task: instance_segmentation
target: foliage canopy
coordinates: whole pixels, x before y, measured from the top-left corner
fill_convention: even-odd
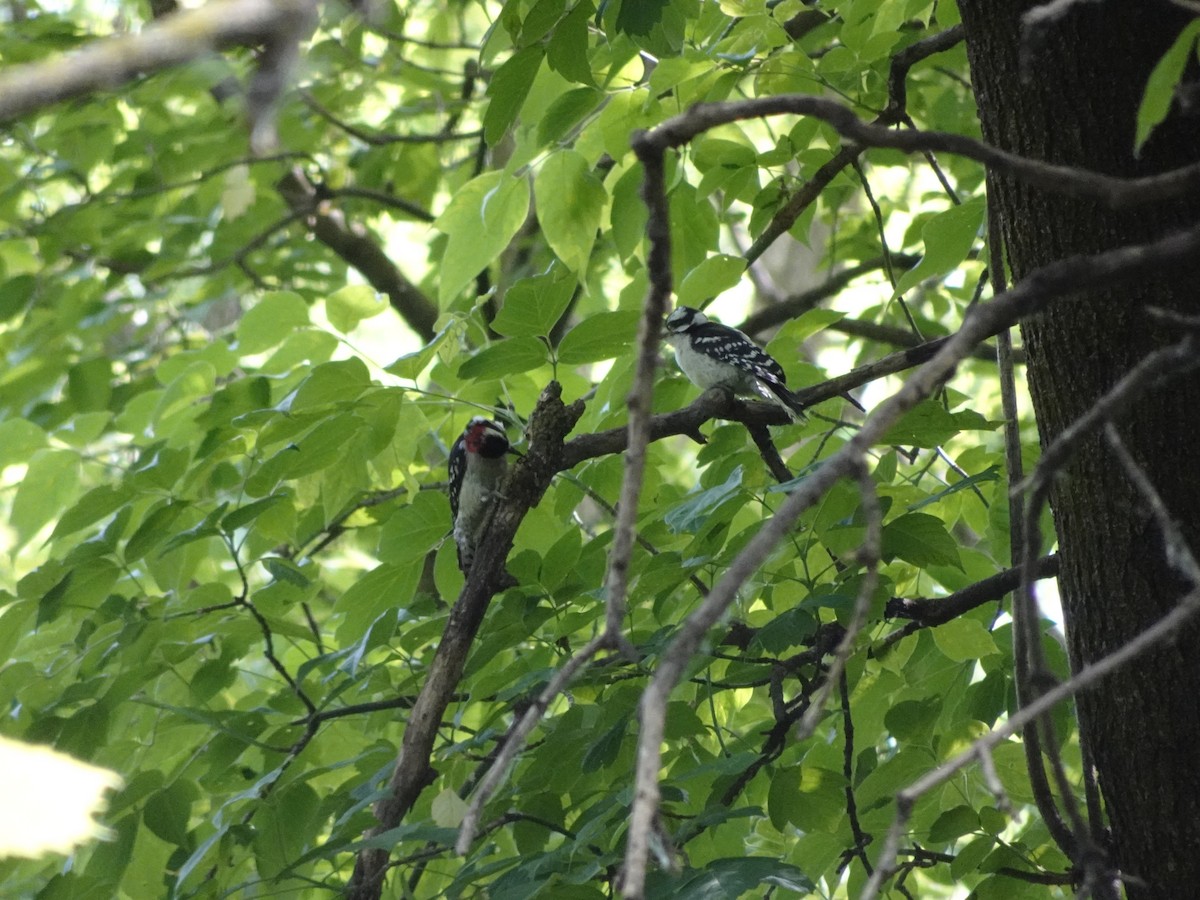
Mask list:
[[[602,898],[616,891],[633,791],[639,697],[682,621],[786,498],[859,428],[860,416],[837,398],[814,407],[808,421],[771,430],[793,480],[780,484],[739,422],[705,423],[703,446],[678,433],[649,443],[623,630],[637,657],[601,656],[556,697],[495,796],[465,859],[453,854],[458,824],[508,728],[570,656],[603,629],[606,568],[623,471],[619,454],[600,452],[559,475],[519,527],[507,566],[519,585],[495,596],[433,745],[431,781],[397,827],[367,839],[408,719],[461,590],[443,487],[446,450],[474,413],[500,414],[516,439],[550,380],[586,403],[575,436],[624,427],[634,378],[639,315],[650,284],[644,174],[630,139],[697,104],[799,93],[833,100],[865,121],[975,137],[978,129],[962,45],[935,37],[958,24],[951,2],[722,0],[371,3],[368,16],[324,4],[280,95],[271,146],[251,145],[242,86],[259,84],[269,51],[229,48],[9,122],[0,141],[0,450],[6,569],[0,576],[0,702],[4,732],[118,771],[125,780],[106,812],[113,836],[62,859],[0,863],[0,879],[16,896],[319,896],[344,889],[360,849],[390,852],[389,896]],[[889,600],[950,595],[1010,567],[1010,526],[996,366],[984,351],[890,428],[868,459],[883,522],[866,620],[809,735],[798,732],[865,583],[868,522],[856,484],[838,481],[741,588],[734,610],[708,637],[667,706],[655,864],[645,888],[651,897],[858,896],[895,813],[896,793],[964,749],[1014,709],[1011,627],[990,602],[929,628],[886,619]],[[966,156],[855,147],[817,115],[750,118],[707,130],[667,157],[671,265],[678,302],[699,305],[761,339],[800,387],[954,332],[986,286],[982,165]],[[907,824],[895,892],[950,897],[958,884],[982,899],[1057,896],[1069,865],[1035,813],[1021,742],[1009,738],[990,754],[1011,812],[981,770],[970,767],[921,800]],[[13,3],[0,42],[5,64],[32,63],[149,20],[144,4],[113,2],[105,12]],[[656,377],[653,412],[680,410],[697,395],[670,363]],[[1056,721],[1071,777],[1080,770],[1069,710]],[[870,408],[896,387],[882,378],[860,392]],[[1046,650],[1061,675],[1067,663],[1047,624]],[[1161,98],[1147,98],[1141,129],[1152,129]]]

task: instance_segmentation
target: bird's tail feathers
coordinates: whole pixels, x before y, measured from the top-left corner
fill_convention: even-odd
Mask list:
[[[774,401],[783,408],[794,422],[799,422],[806,419],[805,407],[799,400],[796,394],[783,385],[774,381],[761,381],[760,383],[767,389],[762,392],[766,399]]]

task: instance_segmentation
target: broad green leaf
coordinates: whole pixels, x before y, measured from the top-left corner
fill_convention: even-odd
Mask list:
[[[483,349],[467,360],[459,367],[458,376],[464,379],[481,379],[502,377],[528,371],[546,363],[548,359],[548,350],[543,342],[534,337],[517,337],[501,341]]]
[[[243,354],[255,354],[278,346],[295,330],[308,327],[310,323],[308,306],[300,295],[290,291],[273,291],[265,294],[243,314],[237,329],[237,349]]]
[[[267,557],[261,560],[262,564],[276,581],[285,582],[301,588],[307,588],[312,583],[291,561],[278,557]]]
[[[467,811],[467,803],[451,788],[446,788],[433,798],[431,806],[431,817],[435,825],[444,828],[457,828],[461,823]]]
[[[495,146],[515,120],[528,95],[545,53],[545,49],[540,43],[517,51],[493,73],[487,91],[490,101],[483,119],[485,139],[489,146]]]
[[[0,468],[29,461],[34,454],[48,445],[48,437],[43,429],[23,418],[11,418],[0,422]]]
[[[663,521],[674,533],[695,533],[702,529],[708,522],[713,514],[726,502],[740,493],[742,489],[743,469],[738,465],[730,474],[724,483],[708,489],[699,491],[691,495],[683,502],[667,511]]]
[[[78,484],[80,457],[75,451],[47,449],[35,452],[30,459],[24,476],[19,483],[12,502],[10,522],[18,537],[18,545],[25,545],[42,527],[55,519],[74,496]]]
[[[386,370],[388,373],[404,379],[415,380],[425,369],[451,333],[458,330],[459,325],[456,321],[452,321],[437,333],[431,341],[419,350],[399,356]]]
[[[384,611],[405,607],[410,600],[420,573],[420,568],[412,565],[398,565],[383,563],[362,576],[337,600],[337,609],[344,617],[342,625],[338,629],[338,641],[349,643],[357,640],[366,634],[368,628]]]
[[[916,266],[901,275],[897,282],[895,294],[900,295],[925,280],[945,275],[965,259],[975,242],[984,217],[984,197],[980,196],[968,200],[957,206],[953,206],[935,215],[924,224],[922,231],[924,254]]]
[[[297,782],[271,793],[260,806],[256,816],[253,844],[259,873],[265,878],[271,878],[279,874],[308,847],[315,836],[311,831],[316,823],[320,800],[314,789],[304,782]]]
[[[607,197],[604,186],[592,172],[583,156],[574,150],[560,150],[544,161],[535,178],[535,193],[538,219],[548,243],[569,270],[581,274],[585,272]]]
[[[355,400],[370,384],[370,375],[366,366],[357,356],[349,359],[326,363],[316,366],[312,371],[281,404],[281,408],[293,413],[297,413],[334,404],[343,404]]]
[[[492,328],[498,333],[509,337],[548,336],[569,305],[577,283],[575,277],[556,264],[549,272],[523,279],[517,282],[505,293],[502,306],[492,323]]]
[[[1161,58],[1149,76],[1138,111],[1134,151],[1135,155],[1139,155],[1152,130],[1165,119],[1185,68],[1200,35],[1200,19],[1194,19],[1184,27],[1172,45]]]
[[[598,108],[606,97],[602,92],[593,88],[581,87],[563,93],[550,104],[538,125],[537,142],[540,147],[564,139],[570,129],[574,127],[588,115]]]
[[[525,178],[498,171],[483,173],[458,190],[434,225],[448,236],[439,272],[438,303],[446,305],[505,249],[525,221],[529,210],[530,191],[528,182]]]
[[[588,30],[595,8],[591,0],[579,0],[565,17],[559,21],[547,46],[547,60],[549,67],[571,81],[588,85],[594,84],[594,78],[588,59]]]
[[[889,561],[899,558],[919,567],[932,565],[961,567],[957,544],[939,518],[923,513],[907,513],[884,525],[882,534],[881,553],[884,560]]]
[[[928,840],[933,843],[940,844],[950,843],[960,836],[979,830],[980,824],[979,814],[969,806],[959,805],[942,813],[934,822],[929,831]]]
[[[336,291],[325,299],[325,311],[330,323],[342,333],[349,333],[362,321],[378,315],[389,307],[388,300],[366,285],[349,285]]]
[[[981,623],[973,619],[960,617],[937,627],[932,630],[934,640],[941,652],[948,658],[957,662],[976,660],[1000,652],[992,636]]]
[[[678,305],[698,307],[705,302],[737,284],[746,268],[745,260],[739,257],[717,254],[706,259],[684,275],[678,290],[676,301]]]
[[[242,506],[226,514],[221,520],[220,526],[223,531],[232,532],[251,523],[269,508],[279,502],[287,499],[287,494],[274,494]]]
[[[563,338],[556,351],[559,360],[569,366],[600,361],[621,355],[635,341],[640,313],[622,310],[598,313],[589,317],[569,331]]]
[[[127,563],[135,562],[143,557],[159,544],[172,537],[171,526],[188,505],[182,502],[168,501],[160,504],[146,517],[136,531],[131,536],[124,549],[124,558]]]
[[[594,737],[583,757],[582,768],[585,773],[606,769],[615,763],[621,747],[629,731],[630,716],[619,716],[612,726]]]
[[[427,552],[449,533],[452,525],[448,498],[442,492],[422,491],[416,495],[411,503],[400,507],[388,520],[381,531],[377,554],[380,560],[399,565],[411,564],[423,558]]]
[[[717,859],[709,862],[703,871],[685,882],[674,896],[684,900],[725,900],[746,895],[755,889],[772,891],[777,888],[803,895],[816,891],[816,887],[807,875],[797,867],[773,858],[745,856]]]
[[[900,445],[932,448],[941,445],[958,433],[961,427],[954,415],[946,410],[943,405],[935,400],[925,400],[915,406],[902,416],[879,442],[880,446],[889,445]]]
[[[88,492],[58,520],[51,538],[58,538],[71,534],[106,517],[128,502],[133,494],[128,488],[105,484],[96,487]]]

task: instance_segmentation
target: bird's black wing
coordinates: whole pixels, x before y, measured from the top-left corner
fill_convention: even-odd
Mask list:
[[[690,332],[696,349],[710,354],[721,361],[740,368],[766,383],[774,382],[786,386],[786,376],[780,364],[743,333],[734,328],[710,321],[693,327]]]
[[[449,499],[452,511],[452,522],[457,520],[460,492],[467,465],[465,439],[461,435],[454,443],[451,448],[448,461],[449,479]]]

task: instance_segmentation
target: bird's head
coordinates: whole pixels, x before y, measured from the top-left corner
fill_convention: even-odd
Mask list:
[[[685,306],[677,306],[668,316],[665,322],[665,328],[669,334],[682,334],[694,327],[706,323],[708,320],[704,313],[694,308]]]
[[[511,449],[503,426],[497,422],[478,415],[471,419],[464,431],[464,442],[468,452],[478,454],[485,458],[494,459],[502,456]]]

